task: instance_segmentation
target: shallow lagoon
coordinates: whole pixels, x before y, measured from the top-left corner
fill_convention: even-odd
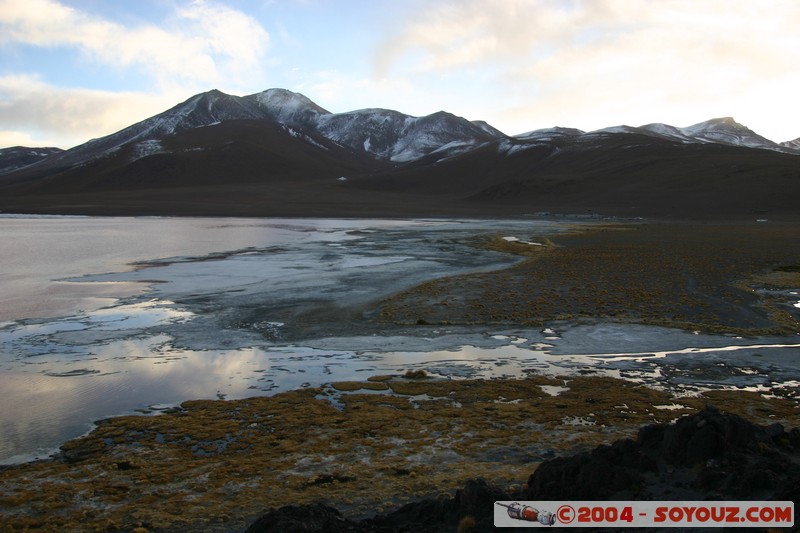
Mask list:
[[[436,277],[511,266],[518,258],[471,246],[476,235],[500,235],[526,242],[569,228],[566,223],[526,220],[507,221],[433,220],[281,220],[148,218],[0,218],[1,247],[0,383],[5,401],[0,406],[0,462],[13,462],[50,454],[61,442],[88,431],[93,420],[130,412],[154,413],[191,398],[236,398],[420,368],[446,378],[517,376],[532,372],[560,375],[595,372],[684,389],[688,394],[700,387],[736,387],[767,388],[800,380],[800,348],[795,339],[742,339],[694,334],[662,328],[603,324],[577,326],[565,324],[542,330],[488,331],[484,329],[419,327],[403,331],[359,330],[358,317],[369,303],[410,286]]]

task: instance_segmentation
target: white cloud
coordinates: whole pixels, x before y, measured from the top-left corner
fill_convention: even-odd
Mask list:
[[[434,91],[419,81],[393,77],[387,77],[378,79],[367,76],[354,76],[347,72],[335,70],[327,70],[304,74],[294,86],[295,90],[305,95],[322,107],[334,113],[338,113],[369,108],[382,108],[391,109],[414,116],[423,116],[439,111],[444,110],[456,113],[462,112],[466,116],[474,118],[469,109],[463,105],[458,91],[449,92],[445,87]],[[436,92],[436,98],[431,98],[432,92]],[[447,105],[442,105],[443,100]]]
[[[556,124],[591,129],[622,123],[637,125],[655,121],[686,125],[716,116],[732,116],[765,136],[780,141],[800,136],[800,106],[794,105],[800,90],[800,3],[795,0],[654,0],[408,0],[406,18],[394,15],[377,21],[372,75],[364,74],[360,58],[370,53],[369,48],[333,50],[338,44],[295,28],[292,37],[277,21],[275,51],[270,51],[270,36],[253,16],[213,0],[171,0],[161,5],[175,6],[164,21],[126,25],[64,4],[62,0],[0,0],[0,50],[23,57],[27,46],[52,50],[54,59],[66,51],[78,52],[84,62],[127,79],[145,79],[140,93],[55,87],[53,79],[24,75],[0,77],[0,139],[37,140],[66,147],[117,130],[171,106],[193,94],[213,88],[240,95],[261,90],[278,79],[334,112],[370,107],[387,107],[418,116],[443,109],[473,119],[483,119],[511,134]],[[323,54],[315,47],[329,45]]]
[[[179,5],[169,17],[158,25],[145,23],[127,26],[67,6],[56,0],[0,0],[0,48],[22,45],[52,49],[54,54],[63,49],[77,50],[88,61],[102,68],[137,76],[145,80],[143,92],[120,91],[59,87],[42,79],[40,75],[21,74],[0,76],[0,120],[4,131],[0,132],[0,144],[54,145],[66,148],[118,130],[172,106],[193,94],[214,88],[229,92],[247,91],[254,85],[260,86],[263,77],[262,60],[269,46],[269,36],[257,21],[245,13],[211,1],[196,0]]]
[[[244,13],[217,3],[195,0],[179,8],[160,25],[147,24],[129,27],[66,6],[55,0],[0,0],[0,44],[21,44],[45,47],[73,47],[101,65],[117,69],[135,69],[149,78],[159,87],[234,88],[247,85],[247,80],[262,75],[260,62],[269,45],[269,35],[255,19]]]
[[[388,37],[375,55],[376,74],[412,77],[447,72],[485,71],[496,77],[493,81],[507,101],[505,110],[495,115],[500,123],[494,125],[512,132],[553,125],[601,127],[626,122],[636,125],[657,120],[685,125],[719,115],[732,115],[761,133],[782,140],[800,134],[800,108],[792,103],[799,91],[797,67],[800,62],[800,4],[794,0],[710,0],[695,2],[688,0],[474,0],[448,1],[425,3],[397,34]]]
[[[31,137],[31,135],[23,132],[15,131],[8,131],[0,130],[0,147],[4,148],[7,147],[19,146],[38,147],[51,146],[45,142],[39,142]]]
[[[298,90],[308,92],[307,96],[332,112],[343,112],[372,107],[385,107],[390,106],[392,101],[396,101],[399,94],[408,96],[409,84],[403,81],[377,80],[361,77],[352,77],[346,73],[335,70],[314,72]]]
[[[62,88],[50,85],[31,75],[0,76],[0,122],[5,129],[0,134],[0,146],[18,145],[71,147],[95,137],[112,133],[170,107],[186,96],[177,93],[151,94]]]

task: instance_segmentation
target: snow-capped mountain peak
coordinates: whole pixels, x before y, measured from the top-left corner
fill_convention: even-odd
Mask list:
[[[708,120],[688,127],[680,128],[680,132],[689,137],[697,139],[720,140],[725,140],[735,142],[751,134],[756,135],[752,131],[737,122],[731,117],[723,117]]]
[[[717,118],[683,128],[657,123],[637,127],[617,126],[587,133],[577,129],[557,127],[537,130],[511,137],[482,121],[471,121],[444,111],[418,117],[388,109],[370,108],[341,113],[331,113],[302,94],[283,89],[270,89],[241,98],[213,90],[193,96],[174,107],[113,134],[52,156],[33,165],[44,164],[66,168],[116,153],[127,144],[134,160],[168,152],[170,143],[165,138],[185,131],[235,120],[265,120],[282,125],[289,136],[317,146],[331,142],[376,159],[397,163],[405,163],[418,160],[433,153],[442,158],[469,151],[490,142],[498,142],[498,150],[504,153],[517,152],[531,144],[556,144],[557,148],[573,142],[590,143],[615,135],[643,135],[672,142],[718,144],[764,149],[800,155],[800,140],[778,144],[758,135],[729,117]]]
[[[745,126],[736,122],[731,116],[713,119],[680,129],[681,133],[699,142],[708,142],[738,146],[784,151],[784,147],[757,134]]]
[[[644,130],[658,136],[670,138],[686,142],[692,142],[693,138],[685,133],[681,128],[661,123],[652,123],[640,127]]]
[[[708,143],[770,150],[795,154],[800,152],[798,148],[786,143],[780,144],[775,143],[759,135],[730,117],[723,117],[711,119],[688,127],[677,127],[661,123],[654,123],[637,127],[633,127],[625,125],[609,127],[593,131],[586,135],[631,134],[647,135],[652,137],[687,143]],[[518,138],[530,138],[537,132],[531,132]]]
[[[496,128],[495,128],[486,122],[481,120],[475,120],[471,123],[476,126],[491,136],[496,137],[507,137],[504,133]]]
[[[710,119],[685,128],[680,128],[687,134],[700,132],[708,130],[747,130],[747,128],[739,123],[732,117],[721,117]]]
[[[280,110],[284,110],[293,112],[309,108],[313,109],[322,114],[330,114],[330,112],[319,106],[304,95],[284,89],[276,88],[272,88],[250,96],[250,98],[255,98],[260,105],[274,112]]]
[[[50,156],[56,155],[64,151],[54,147],[48,147],[32,148],[21,146],[15,146],[7,148],[0,148],[0,175],[18,170],[39,162]]]
[[[223,93],[217,90],[213,90],[195,96],[165,112],[148,119],[142,123],[150,127],[141,133],[149,136],[158,135],[169,135],[189,129],[206,126],[228,120],[263,118],[258,109],[242,99]]]
[[[800,138],[798,138],[791,141],[786,141],[781,143],[780,142],[781,146],[800,152]]]
[[[319,106],[302,94],[282,89],[270,89],[246,97],[242,100],[254,101],[261,111],[268,117],[277,122],[296,127],[313,127],[320,116],[330,115],[330,112]]]
[[[588,133],[594,135],[601,134],[616,134],[621,133],[628,134],[641,133],[639,128],[632,127],[627,125],[620,125],[616,126],[612,126],[596,130],[590,132]]]
[[[573,128],[559,127],[552,127],[535,130],[514,136],[515,139],[531,141],[546,142],[556,139],[569,138],[575,138],[586,133],[582,130]]]
[[[466,143],[475,145],[496,138],[491,132],[460,117],[442,111],[421,117],[415,117],[391,110],[383,109],[363,109],[345,113],[331,114],[319,117],[318,132],[329,139],[352,148],[366,151],[380,158],[399,163],[413,161],[452,143],[462,147]]]

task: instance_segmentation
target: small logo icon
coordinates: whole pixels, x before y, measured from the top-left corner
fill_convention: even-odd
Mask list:
[[[537,522],[543,525],[548,525],[552,526],[555,523],[556,517],[553,513],[546,511],[541,511],[530,506],[524,506],[517,502],[507,505],[499,502],[495,502],[499,505],[507,509],[508,516],[514,519],[532,522]]]

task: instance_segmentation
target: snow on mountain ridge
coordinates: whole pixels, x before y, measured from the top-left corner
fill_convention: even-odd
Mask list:
[[[653,123],[638,127],[624,125],[608,127],[590,132],[586,135],[607,134],[641,134],[686,143],[710,143],[761,149],[765,149],[787,153],[800,154],[800,149],[785,144],[777,144],[757,134],[745,126],[738,123],[731,117],[722,117],[708,120],[691,126],[680,128],[660,123]]]
[[[613,126],[607,127],[589,132],[587,133],[591,135],[600,134],[606,134],[629,133],[639,133],[638,129],[630,126],[624,125],[619,125],[617,126]]]
[[[757,134],[745,126],[738,123],[731,117],[724,117],[709,120],[687,127],[678,129],[681,133],[699,142],[707,142],[764,149],[783,152],[798,153],[798,151],[785,147]]]
[[[254,101],[265,117],[290,126],[308,128],[314,128],[321,117],[332,114],[301,94],[282,89],[269,89],[262,92],[243,97],[244,100]]]
[[[48,157],[56,155],[64,151],[54,147],[38,147],[34,148],[22,146],[13,146],[6,148],[0,148],[0,174],[9,173],[37,163]]]
[[[374,108],[327,115],[319,117],[318,130],[325,137],[356,149],[361,148],[378,157],[399,163],[412,161],[454,142],[463,144],[468,142],[473,144],[491,137],[484,129],[462,118],[442,111],[422,117],[413,117],[393,110]]]
[[[653,123],[642,126],[641,128],[655,135],[663,137],[671,138],[685,142],[693,142],[693,138],[685,133],[683,129],[673,126],[661,123]]]
[[[330,114],[330,112],[319,106],[304,95],[290,91],[285,89],[273,88],[243,98],[254,98],[260,105],[268,108],[274,112],[278,108],[287,110],[296,111],[310,108],[315,110],[321,114]]]
[[[508,137],[503,132],[492,126],[486,122],[481,120],[475,120],[470,122],[491,136],[498,137]]]
[[[203,94],[216,101],[223,97],[232,98],[247,103],[243,107],[252,118],[267,118],[308,134],[318,134],[334,142],[359,151],[365,151],[376,157],[396,162],[408,162],[419,158],[452,142],[473,143],[504,135],[487,124],[476,124],[442,111],[423,117],[415,117],[393,110],[377,108],[370,108],[341,113],[331,113],[301,94],[283,89],[269,89],[263,92],[243,97],[231,97],[217,91]],[[178,124],[183,123],[183,116],[172,118]]]
[[[165,112],[139,123],[149,127],[142,133],[151,134],[169,135],[190,129],[210,125],[228,120],[245,119],[257,119],[264,118],[264,113],[248,99],[228,95],[217,90],[213,90],[195,96]]]
[[[683,128],[657,123],[637,127],[617,126],[587,133],[577,129],[560,127],[537,130],[511,137],[482,121],[471,121],[443,111],[418,118],[390,109],[370,108],[332,114],[302,94],[283,89],[269,89],[258,93],[241,97],[229,95],[217,90],[198,94],[163,112],[110,135],[47,158],[49,164],[67,167],[80,164],[118,152],[122,146],[138,142],[132,152],[134,158],[146,157],[164,149],[160,139],[189,129],[209,126],[232,120],[270,120],[286,126],[288,134],[309,143],[321,146],[325,139],[354,151],[369,154],[373,157],[397,163],[411,162],[434,152],[443,157],[468,151],[489,142],[498,142],[498,149],[510,153],[522,149],[516,143],[530,144],[574,142],[590,142],[599,135],[636,134],[685,143],[712,143],[772,150],[800,155],[800,140],[777,144],[758,135],[729,117],[713,119]],[[512,140],[513,144],[503,144],[503,140]]]
[[[547,128],[535,130],[514,136],[513,138],[521,140],[548,141],[557,138],[569,138],[586,134],[583,130],[573,128],[559,127],[553,127],[551,128]]]
[[[135,161],[149,156],[164,152],[163,146],[161,144],[159,140],[151,139],[139,142],[135,144],[131,161]]]
[[[320,116],[315,126],[316,131],[325,137],[333,141],[357,150],[363,150],[382,159],[389,159],[399,138],[405,129],[407,116],[396,111],[381,109],[365,109],[345,113],[331,114]]]
[[[782,147],[783,146],[787,148],[796,150],[800,152],[800,138],[796,139],[791,141],[787,141],[780,143]]]
[[[455,142],[461,143],[462,148],[464,144],[476,145],[498,137],[483,128],[465,119],[446,112],[441,111],[427,116],[407,120],[407,128],[396,144],[391,160],[397,162],[411,161],[430,153],[445,145]]]

